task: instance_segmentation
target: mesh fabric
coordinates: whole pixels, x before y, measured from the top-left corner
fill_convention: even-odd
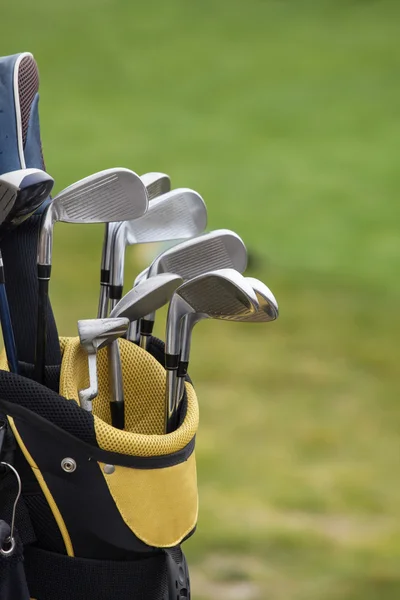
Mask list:
[[[177,430],[169,434],[164,434],[165,386],[166,375],[163,366],[152,356],[144,350],[128,341],[122,339],[118,341],[121,357],[125,404],[125,431],[112,427],[109,403],[110,398],[108,372],[107,349],[100,350],[97,357],[98,386],[99,392],[97,397],[93,402],[93,411],[97,443],[102,449],[123,454],[143,457],[164,456],[181,450],[192,440],[196,433],[199,419],[197,400],[193,387],[187,383],[187,411],[182,424]],[[78,337],[62,340],[63,354],[60,382],[60,394],[79,402],[78,390],[86,388],[89,384],[87,355],[80,345]]]

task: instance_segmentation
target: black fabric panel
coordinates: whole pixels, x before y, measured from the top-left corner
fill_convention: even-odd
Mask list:
[[[82,410],[74,401],[68,400],[44,386],[24,377],[0,370],[0,399],[24,407],[64,430],[72,435],[93,446],[97,446],[92,415],[86,411]],[[6,414],[12,414],[8,410]]]
[[[73,444],[88,456],[92,460],[140,469],[153,469],[170,467],[183,462],[187,460],[194,450],[195,444],[195,435],[185,448],[165,456],[145,457],[126,455],[101,449],[97,445],[87,444],[81,437],[75,436],[66,428],[63,430],[53,424],[49,421],[23,407],[5,401],[0,398],[0,408],[13,418],[18,419],[20,423],[30,424],[33,436],[31,442],[34,448],[43,435],[47,434],[57,439],[64,438],[69,439],[69,443]],[[77,407],[80,410],[92,418],[90,414]]]
[[[18,484],[14,473],[8,469],[1,467],[0,476],[0,518],[5,520],[6,522],[11,523],[14,504],[18,491]],[[35,542],[36,538],[28,510],[23,497],[21,497],[16,506],[15,523],[23,543],[28,544]]]
[[[14,530],[16,545],[15,551],[8,557],[0,556],[0,600],[29,600],[30,598],[23,565],[23,547],[16,530]],[[0,519],[0,546],[3,546],[4,541],[10,536],[10,528],[9,524]]]
[[[40,600],[175,600],[174,596],[170,595],[168,591],[167,556],[164,552],[144,558],[128,561],[90,560],[78,558],[72,558],[43,551],[34,547],[30,547],[25,550],[25,569],[29,588],[31,596]]]
[[[109,491],[102,473],[90,447],[57,430],[42,430],[39,436],[35,424],[15,418],[15,423],[21,436],[33,459],[37,464],[62,515],[74,547],[74,553],[79,556],[89,558],[110,558],[124,561],[137,552],[152,552],[154,549],[138,539],[124,522]],[[71,473],[66,473],[61,467],[61,462],[66,456],[76,461],[77,469]]]
[[[154,552],[153,548],[145,544],[135,536],[123,520],[109,491],[98,464],[92,455],[91,448],[79,441],[54,429],[39,432],[32,423],[15,419],[15,423],[21,436],[33,459],[38,466],[61,513],[73,545],[75,555],[86,558],[124,560],[139,552]],[[73,458],[77,466],[75,472],[67,473],[61,467],[62,459]]]
[[[16,521],[24,544],[30,544],[36,541],[38,545],[44,549],[61,553],[65,553],[65,545],[57,524],[38,482],[31,468],[19,448],[18,448],[15,454],[14,465],[20,476],[22,484],[22,502],[30,518],[32,537],[28,539],[24,528],[23,531],[20,521]]]
[[[59,390],[59,384],[61,368],[61,365],[45,365],[45,378],[46,386],[57,393]],[[33,379],[34,371],[34,365],[26,363],[19,361],[19,374],[29,379]]]
[[[36,259],[37,255],[37,245],[38,233],[41,219],[39,215],[34,215],[15,230],[6,234],[0,243],[4,261],[7,292],[19,360],[34,365],[37,313],[37,299],[38,289]],[[61,362],[61,355],[57,330],[51,306],[49,301],[48,310],[46,364],[59,366]],[[54,390],[58,390],[58,383],[51,381]]]

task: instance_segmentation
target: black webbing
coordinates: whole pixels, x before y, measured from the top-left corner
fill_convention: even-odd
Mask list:
[[[38,289],[36,259],[37,255],[37,242],[40,220],[40,216],[34,215],[19,227],[5,235],[1,242],[1,248],[4,261],[7,293],[19,361],[30,365],[34,365],[37,310],[37,299]],[[51,307],[49,302],[48,312],[46,365],[61,366],[61,357],[57,330]],[[47,385],[58,392],[58,371],[53,369]],[[31,369],[25,365],[23,370],[25,375],[29,376]]]
[[[133,561],[117,561],[91,560],[79,558],[73,558],[49,552],[33,547],[27,547],[25,551],[25,570],[29,589],[31,597],[43,600],[169,600],[168,585],[168,555],[163,552]]]

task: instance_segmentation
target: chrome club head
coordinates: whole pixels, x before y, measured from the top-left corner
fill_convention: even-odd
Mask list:
[[[105,223],[133,219],[143,215],[148,207],[148,200],[145,186],[138,175],[129,169],[119,168],[111,168],[91,175],[71,185],[60,192],[49,206],[44,213],[42,221],[38,249],[38,265],[51,265],[52,237],[54,223],[58,221],[70,223]]]
[[[247,267],[247,252],[245,244],[237,234],[230,230],[220,229],[204,234],[192,239],[182,242],[160,254],[149,267],[148,277],[163,272],[172,272],[180,275],[186,281],[196,277],[204,273],[218,269],[234,269],[242,274]],[[155,318],[155,313],[147,315],[141,324],[141,328],[151,332],[151,328]],[[140,343],[145,348],[146,339],[142,335]]]
[[[131,321],[135,321],[139,319],[150,311],[155,311],[167,303],[168,303],[174,292],[183,282],[182,278],[174,274],[167,273],[158,275],[149,279],[145,279],[132,288],[118,303],[110,313],[110,317],[126,317]]]
[[[233,269],[221,269],[215,271],[207,272],[187,281],[178,288],[171,299],[167,318],[166,339],[165,350],[167,375],[166,398],[166,426],[168,432],[175,425],[177,392],[177,371],[179,364],[182,320],[187,315],[203,313],[208,318],[236,321],[257,311],[259,306],[254,290],[241,274]]]
[[[170,191],[171,189],[171,183],[170,178],[167,174],[156,172],[151,172],[141,175],[141,179],[146,187],[147,192],[149,201],[157,197]]]
[[[250,315],[242,321],[246,322],[253,322],[257,323],[264,322],[270,322],[276,320],[279,315],[279,310],[277,301],[274,295],[268,286],[267,286],[261,281],[252,277],[245,277],[246,281],[252,286],[256,294],[259,305],[259,309],[252,315]]]
[[[148,277],[163,272],[171,272],[179,274],[186,281],[211,270],[232,268],[242,274],[247,267],[247,251],[243,241],[237,234],[232,231],[224,229],[218,229],[182,242],[168,249],[155,258],[149,268]]]
[[[89,376],[90,383],[89,388],[79,391],[79,397],[82,408],[91,411],[92,401],[97,395],[98,389],[96,359],[96,355],[99,350],[109,345],[125,334],[129,325],[129,320],[126,318],[107,318],[103,319],[90,319],[78,321],[78,331],[81,345],[88,354]]]
[[[111,259],[110,297],[113,304],[122,296],[124,269],[125,246],[143,243],[154,243],[175,240],[183,240],[195,237],[205,229],[207,222],[207,212],[205,204],[201,196],[195,191],[185,188],[179,188],[164,194],[151,201],[147,213],[138,219],[120,224],[113,233]],[[168,269],[164,269],[164,271],[175,272]]]
[[[31,168],[13,171],[0,176],[0,222],[1,230],[7,230],[18,225],[33,214],[43,203],[48,197],[54,185],[54,181],[52,177],[40,169]]]

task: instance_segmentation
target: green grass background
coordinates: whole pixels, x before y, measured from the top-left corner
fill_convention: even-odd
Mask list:
[[[169,173],[174,186],[189,186],[201,192],[209,209],[209,226],[232,228],[245,239],[253,258],[251,274],[264,280],[275,292],[282,312],[279,321],[266,327],[205,322],[195,330],[191,370],[201,406],[201,424],[196,446],[201,507],[197,534],[185,545],[191,568],[194,600],[390,600],[400,599],[399,362],[400,243],[399,239],[400,37],[400,4],[394,0],[218,0],[148,0],[142,3],[125,0],[24,0],[2,4],[0,55],[32,50],[41,72],[41,126],[47,169],[55,177],[57,190],[91,172],[120,164],[140,173],[157,169]],[[61,334],[76,334],[76,320],[96,315],[102,227],[57,226],[51,297]],[[142,249],[127,254],[126,279],[128,284],[149,257]]]

